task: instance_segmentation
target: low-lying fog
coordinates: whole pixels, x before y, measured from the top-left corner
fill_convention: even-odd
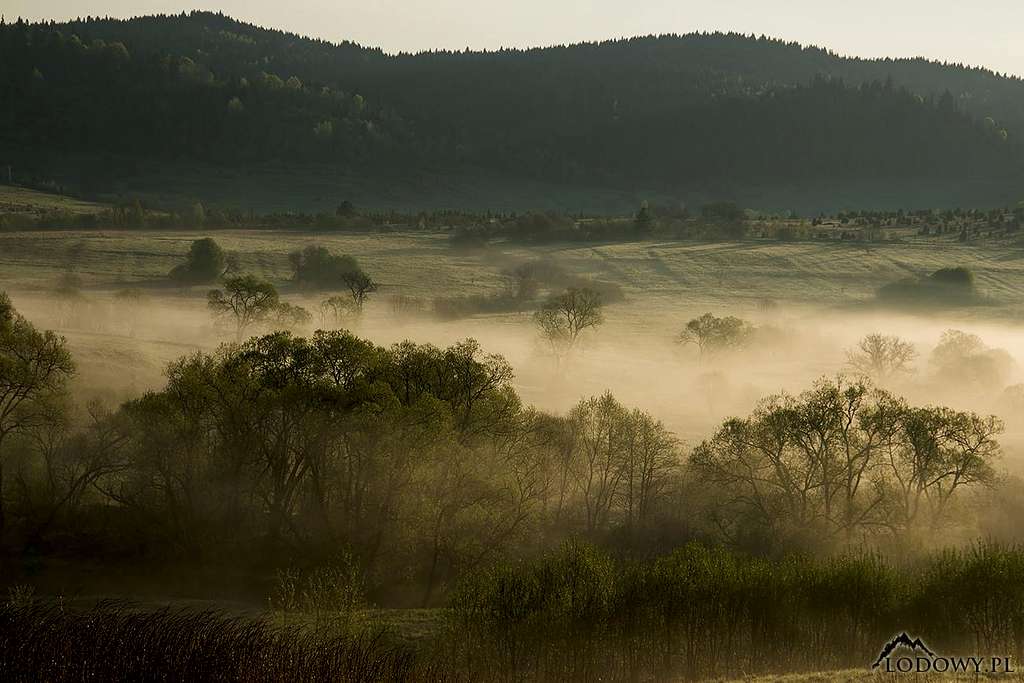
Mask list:
[[[1014,386],[1024,382],[1024,328],[1008,323],[944,313],[925,315],[776,305],[768,309],[747,307],[709,311],[717,316],[734,315],[750,321],[758,330],[746,349],[700,358],[696,347],[676,342],[684,323],[707,310],[635,295],[623,302],[604,307],[604,325],[587,332],[582,348],[559,366],[545,351],[529,313],[440,321],[427,314],[400,314],[384,290],[369,301],[361,318],[349,325],[353,332],[384,346],[404,339],[446,345],[467,337],[476,338],[487,352],[502,354],[515,368],[517,387],[524,401],[549,411],[564,412],[580,399],[610,390],[624,403],[649,411],[690,445],[709,435],[725,417],[747,415],[761,397],[781,391],[800,392],[821,376],[851,371],[846,354],[868,333],[895,335],[916,346],[912,369],[885,382],[887,388],[916,404],[939,404],[1001,416],[1008,425],[1002,440],[1011,470],[1019,460],[1019,446],[1024,445],[1024,389]],[[139,301],[127,302],[110,291],[86,291],[76,304],[43,292],[9,290],[16,307],[38,326],[57,330],[67,337],[78,365],[76,392],[82,397],[100,397],[113,403],[163,383],[162,371],[169,361],[196,350],[213,350],[218,344],[233,340],[233,331],[218,327],[208,312],[202,287],[190,293],[146,292]],[[932,354],[944,331],[951,328],[979,336],[986,348],[975,348],[957,364],[938,364]],[[293,295],[284,298],[316,312],[320,298]]]

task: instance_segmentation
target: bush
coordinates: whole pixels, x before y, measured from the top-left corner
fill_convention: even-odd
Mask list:
[[[292,269],[293,281],[300,286],[319,289],[326,289],[346,287],[350,278],[363,273],[362,269],[354,257],[347,255],[333,255],[326,247],[311,245],[300,251],[289,253],[289,259]]]
[[[892,304],[918,306],[949,306],[966,305],[979,302],[980,298],[976,289],[973,274],[969,269],[961,267],[939,269],[926,278],[907,278],[879,287],[876,297],[881,301]]]
[[[470,678],[496,678],[498,671],[518,679],[591,680],[599,676],[611,680],[669,680],[868,667],[892,634],[903,631],[920,636],[941,655],[990,653],[1020,657],[1024,642],[1024,552],[1023,548],[989,544],[944,551],[911,563],[897,564],[872,554],[850,554],[819,561],[801,556],[772,560],[749,557],[694,543],[665,556],[644,562],[617,561],[592,547],[574,542],[535,562],[497,566],[464,582],[453,598],[452,608]]]
[[[489,244],[490,236],[486,228],[478,226],[464,226],[456,229],[449,237],[449,244],[453,249],[464,250],[476,250],[486,248]]]
[[[226,272],[229,262],[228,256],[213,238],[203,238],[192,242],[185,262],[173,268],[169,273],[169,277],[180,285],[208,284],[215,282]]]
[[[432,308],[434,315],[443,320],[457,320],[479,314],[495,314],[515,312],[522,309],[522,301],[511,292],[506,291],[488,295],[470,295],[443,297],[437,297],[433,299]]]
[[[304,572],[291,568],[277,572],[274,590],[269,600],[270,608],[286,615],[297,613],[312,616],[317,627],[335,633],[351,631],[357,611],[365,606],[363,577],[359,565],[350,553],[342,553],[329,563]]]

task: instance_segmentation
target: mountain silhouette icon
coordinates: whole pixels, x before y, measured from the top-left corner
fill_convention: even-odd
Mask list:
[[[920,638],[911,639],[905,631],[898,636],[894,638],[885,645],[871,668],[874,669],[878,667],[882,661],[898,647],[903,646],[915,650],[921,650],[933,657],[936,655],[922,642]]]

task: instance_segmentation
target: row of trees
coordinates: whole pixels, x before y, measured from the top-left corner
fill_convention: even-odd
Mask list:
[[[212,237],[193,241],[184,261],[170,270],[169,277],[181,286],[222,282],[222,287],[207,292],[208,306],[215,318],[233,327],[237,342],[261,328],[276,329],[290,329],[307,327],[314,317],[304,307],[283,301],[277,288],[270,282],[250,274],[238,274],[241,269],[238,255],[224,250]],[[337,327],[360,315],[367,300],[378,287],[377,283],[364,271],[353,256],[332,254],[325,247],[313,245],[289,254],[293,284],[302,290],[345,290],[346,295],[331,295],[321,302],[319,314],[321,324],[328,327]]]
[[[212,238],[193,241],[184,263],[172,269],[170,276],[181,284],[212,282],[224,278],[223,287],[208,292],[208,306],[216,317],[234,327],[236,341],[260,329],[304,329],[313,321],[313,315],[303,307],[282,301],[275,285],[251,275],[227,276],[240,268],[237,255],[223,250]],[[317,310],[320,324],[331,329],[348,325],[362,313],[366,300],[379,287],[352,256],[332,254],[326,247],[312,245],[288,255],[294,285],[303,290],[342,290],[346,294],[327,296]],[[550,293],[533,314],[533,321],[543,343],[560,367],[579,349],[582,338],[603,324],[605,296],[588,282]],[[975,387],[998,382],[1013,362],[1003,350],[989,349],[979,337],[956,330],[944,332],[929,361],[938,377]],[[918,353],[914,345],[896,336],[871,333],[846,352],[849,370],[883,384],[909,374]],[[754,343],[760,330],[748,321],[734,316],[716,316],[709,312],[688,321],[675,340],[680,344],[695,347],[702,362],[727,352],[743,350]],[[495,310],[519,310],[533,300],[543,283],[572,281],[551,264],[528,262],[508,272],[514,284],[508,293],[497,299],[487,299],[482,302]],[[78,243],[71,245],[65,259],[67,272],[58,287],[63,307],[73,306],[80,296],[75,272],[84,247]],[[971,274],[963,269],[942,269],[931,277],[939,282],[972,283]],[[140,292],[128,289],[118,295],[126,303],[139,298]],[[777,304],[765,299],[761,307],[768,311]]]
[[[999,448],[996,438],[1003,428],[1000,420],[938,407],[913,408],[897,397],[859,381],[822,381],[812,390],[795,397],[784,394],[766,398],[748,419],[729,419],[716,434],[695,449],[691,461],[699,479],[715,486],[721,497],[714,507],[714,519],[725,537],[756,533],[767,543],[782,544],[799,537],[801,543],[813,545],[824,539],[841,538],[846,544],[887,531],[900,535],[916,529],[934,536],[960,525],[957,493],[975,484],[993,484]]]
[[[270,282],[251,275],[229,275],[240,270],[238,255],[224,250],[212,237],[193,241],[184,262],[171,270],[170,278],[181,285],[204,284],[223,280],[222,288],[208,290],[208,307],[217,318],[232,326],[238,341],[260,328],[281,329],[302,328],[312,322],[313,316],[303,307],[282,301],[277,288]],[[325,246],[311,245],[288,255],[294,285],[304,291],[345,291],[345,296],[333,295],[322,300],[319,310],[320,323],[327,327],[339,327],[360,315],[369,296],[378,289],[378,283],[365,272],[353,256],[332,254]],[[571,286],[561,292],[552,293],[532,316],[541,337],[559,364],[565,361],[578,346],[583,333],[603,324],[603,296],[592,288]],[[519,306],[529,302],[540,285],[535,268],[520,267],[513,275],[517,284],[512,297]]]
[[[277,566],[290,557],[324,558],[347,546],[379,586],[388,582],[418,586],[418,601],[428,605],[453,578],[496,557],[522,555],[577,533],[633,551],[664,549],[701,534],[749,548],[776,549],[813,543],[830,547],[939,533],[970,522],[958,513],[964,492],[993,483],[1000,425],[997,420],[941,408],[917,408],[861,382],[824,380],[808,394],[768,398],[749,418],[731,420],[687,457],[677,439],[649,414],[622,406],[610,393],[583,400],[564,416],[546,414],[520,404],[509,363],[469,340],[444,348],[405,342],[384,349],[344,331],[318,332],[308,339],[279,332],[180,359],[168,368],[166,385],[113,409],[74,406],[66,388],[74,366],[61,338],[38,332],[6,303],[0,335],[0,472],[8,473],[0,492],[12,519],[2,540],[46,551],[53,543],[119,552]]]

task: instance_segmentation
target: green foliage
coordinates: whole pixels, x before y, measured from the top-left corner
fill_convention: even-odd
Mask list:
[[[690,319],[680,333],[677,340],[681,344],[693,344],[697,346],[701,358],[721,352],[743,348],[751,341],[755,331],[754,327],[748,322],[733,316],[717,317],[708,312],[698,318]]]
[[[47,421],[55,403],[62,399],[75,368],[74,363],[63,338],[50,331],[41,332],[15,310],[7,294],[0,291],[0,543],[3,543],[6,520],[4,497],[4,467],[8,456],[6,449],[12,436],[25,433],[37,425]]]
[[[229,261],[228,256],[215,240],[211,238],[203,238],[192,242],[185,263],[176,266],[170,271],[169,276],[173,281],[180,285],[209,284],[217,281],[225,274]]]
[[[385,350],[345,332],[319,332],[307,340],[280,331],[210,355],[201,354],[183,359],[169,369],[167,387],[125,405],[127,428],[138,448],[130,452],[131,484],[123,499],[176,547],[196,553],[212,552],[220,543],[246,549],[265,537],[275,549],[294,542],[307,550],[330,547],[342,539],[356,551],[375,546],[419,567],[433,563],[435,574],[424,581],[440,582],[451,573],[447,558],[471,552],[459,545],[474,538],[475,517],[505,534],[489,542],[500,545],[512,538],[522,519],[500,517],[514,502],[510,480],[485,445],[514,431],[522,409],[510,387],[511,369],[501,357],[485,355],[471,339],[446,349],[406,343]],[[174,485],[155,496],[151,488],[173,471]],[[160,513],[168,508],[180,511],[172,516]]]
[[[654,220],[649,207],[645,201],[637,213],[634,219],[634,228],[638,236],[647,236],[652,232]]]
[[[299,251],[289,253],[289,261],[292,269],[293,279],[300,286],[322,288],[333,288],[345,286],[348,277],[362,271],[357,262],[352,256],[331,254],[327,248],[315,245],[310,245]]]
[[[951,268],[942,268],[936,271],[929,276],[932,281],[939,285],[967,290],[973,290],[974,286],[974,275],[969,269],[962,267],[955,267]]]
[[[1024,549],[990,544],[940,552],[910,563],[893,563],[871,554],[850,554],[820,560],[800,556],[768,561],[693,543],[664,556],[640,562],[621,562],[595,548],[570,542],[559,551],[529,563],[499,565],[467,579],[451,599],[458,641],[450,645],[469,676],[492,680],[495,671],[522,679],[592,680],[596,673],[611,680],[666,680],[864,668],[893,633],[902,630],[919,635],[944,655],[996,652],[1017,655],[1024,646],[1018,626],[1024,612]]]
[[[117,178],[131,176],[137,159],[201,161],[236,167],[283,160],[376,171],[397,180],[396,169],[456,168],[469,175],[485,172],[524,180],[633,190],[652,187],[669,190],[696,184],[719,192],[769,181],[811,187],[823,179],[925,178],[950,184],[983,172],[995,180],[1019,164],[1021,153],[1008,133],[1021,125],[1019,81],[988,72],[914,60],[853,60],[775,40],[718,34],[636,38],[529,51],[503,50],[491,54],[440,52],[393,56],[347,43],[336,45],[245,24],[217,14],[194,12],[185,15],[6,25],[0,28],[0,63],[6,64],[0,83],[11,109],[0,130],[4,151],[28,177],[52,177],[61,171],[80,178],[83,186],[111,188]],[[988,126],[979,119],[993,114],[1001,124]],[[738,237],[735,220],[722,223]],[[68,38],[50,39],[55,29]]]
[[[997,438],[1004,428],[1000,419],[938,407],[909,407],[901,400],[862,381],[819,381],[813,389],[795,397],[783,394],[764,399],[749,418],[728,420],[713,437],[696,446],[689,459],[694,476],[715,495],[709,511],[721,531],[735,543],[764,549],[782,546],[815,547],[831,539],[833,543],[867,542],[889,532],[909,543],[940,529],[955,529],[959,516],[956,503],[964,488],[992,486],[1001,451]]]
[[[330,289],[343,288],[348,290],[356,311],[361,311],[364,304],[370,293],[376,291],[378,285],[363,270],[353,256],[331,254],[326,247],[311,245],[302,250],[289,253],[289,259],[292,269],[294,282],[301,286],[319,289]]]
[[[884,285],[877,290],[877,297],[879,301],[889,304],[909,306],[960,306],[980,303],[981,298],[976,288],[973,273],[968,269],[963,267],[941,268],[925,278],[907,278]]]
[[[330,561],[304,572],[291,568],[278,571],[273,592],[269,600],[270,608],[288,617],[293,615],[312,616],[316,628],[335,633],[346,633],[352,630],[358,611],[365,606],[364,581],[360,566],[351,553],[342,552]]]
[[[215,289],[208,292],[208,307],[216,316],[230,318],[234,322],[236,329],[236,336],[240,340],[247,330],[270,319],[280,308],[279,294],[273,284],[251,275],[243,275],[225,279],[223,290]]]

